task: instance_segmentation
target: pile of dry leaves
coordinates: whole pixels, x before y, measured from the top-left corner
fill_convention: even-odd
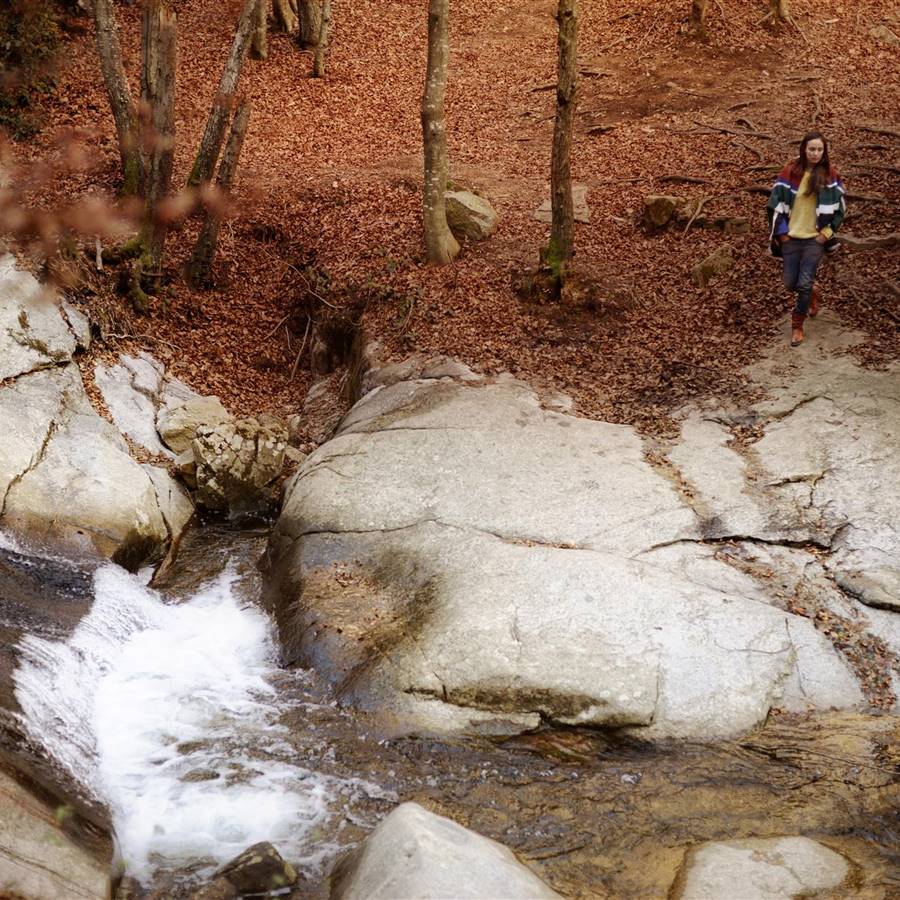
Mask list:
[[[272,34],[267,61],[247,60],[241,82],[253,108],[237,188],[239,214],[223,229],[215,290],[192,294],[178,275],[199,224],[190,218],[168,238],[169,281],[148,317],[133,314],[106,275],[95,275],[82,297],[103,313],[110,336],[98,354],[147,348],[200,391],[216,393],[237,413],[295,410],[312,380],[303,340],[309,316],[340,305],[394,356],[417,352],[450,354],[485,372],[511,371],[543,388],[569,392],[583,415],[664,431],[669,411],[693,397],[742,391],[741,368],[776,336],[788,307],[777,263],[768,256],[763,193],[775,170],[793,155],[798,137],[815,123],[832,140],[832,156],[855,195],[845,229],[861,236],[897,232],[900,46],[871,33],[879,25],[900,34],[900,17],[892,0],[793,0],[796,27],[773,30],[760,23],[766,3],[728,0],[710,6],[707,39],[687,33],[688,0],[596,0],[581,5],[579,105],[573,163],[574,178],[587,186],[592,221],[577,226],[577,263],[593,287],[576,305],[539,304],[520,299],[513,287],[537,259],[548,230],[532,214],[549,194],[549,160],[555,98],[555,3],[550,0],[451,0],[452,58],[447,110],[453,183],[489,197],[502,220],[489,242],[465,246],[458,260],[443,269],[423,265],[420,210],[421,158],[419,106],[425,59],[426,14],[417,0],[356,0],[336,7],[327,78],[311,79],[311,57],[285,35]],[[91,192],[115,192],[119,158],[88,19],[70,34],[49,119],[40,137],[16,149],[22,158],[50,157],[62,133],[75,129],[90,136],[91,166],[59,178],[36,198],[44,207]],[[176,181],[186,179],[239,11],[238,0],[175,0],[179,21]],[[873,364],[897,357],[900,262],[891,248],[854,254],[843,251],[823,272],[825,304],[868,334],[861,355]],[[639,224],[644,195],[662,193],[705,200],[704,213],[749,218],[749,233],[730,234],[695,228],[648,233]],[[689,269],[723,242],[731,245],[735,266],[704,289],[693,286]],[[129,73],[138,76],[139,8],[120,6],[122,37]]]

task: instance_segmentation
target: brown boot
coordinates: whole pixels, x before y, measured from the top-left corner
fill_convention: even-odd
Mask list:
[[[811,293],[811,301],[809,311],[809,316],[814,317],[818,314],[820,298],[820,290],[818,285],[814,284]]]
[[[804,340],[803,324],[805,319],[804,314],[792,313],[791,322],[792,333],[791,336],[791,347],[799,346]]]

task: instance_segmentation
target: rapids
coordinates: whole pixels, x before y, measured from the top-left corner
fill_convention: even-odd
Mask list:
[[[546,730],[513,738],[455,740],[405,734],[387,719],[335,706],[312,672],[280,670],[273,625],[261,608],[262,580],[258,567],[268,533],[204,525],[186,536],[176,562],[151,583],[110,564],[93,565],[65,588],[71,593],[90,587],[84,614],[65,635],[22,629],[13,676],[22,729],[50,760],[63,781],[73,779],[109,813],[122,866],[127,873],[174,898],[256,840],[271,840],[303,874],[305,896],[327,896],[323,877],[338,853],[359,841],[400,799],[417,801],[511,847],[556,889],[570,896],[665,896],[679,871],[685,848],[700,841],[789,834],[814,836],[857,861],[860,896],[885,897],[900,889],[896,810],[900,807],[900,754],[896,718],[858,715],[774,716],[764,729],[735,742],[650,745],[609,732]],[[15,555],[53,584],[52,563],[6,541],[0,552]],[[0,567],[0,598],[11,589]]]

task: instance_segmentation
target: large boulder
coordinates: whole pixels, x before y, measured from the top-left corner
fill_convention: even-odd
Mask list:
[[[529,898],[556,898],[560,896],[516,859],[510,850],[447,819],[429,812],[416,803],[404,803],[383,820],[361,847],[339,863],[331,877],[331,900],[395,900],[399,898],[418,898],[422,900],[455,900],[500,897],[510,900]]]
[[[189,449],[200,427],[213,428],[233,419],[217,397],[192,394],[184,397],[183,392],[170,392],[164,399],[157,415],[157,430],[163,441],[175,454],[180,454]]]
[[[162,469],[151,474],[129,456],[127,445],[117,430],[94,412],[86,396],[77,367],[73,364],[20,376],[0,389],[0,418],[7,425],[0,437],[0,527],[26,532],[104,555],[130,567],[161,554],[185,521],[184,512],[170,512],[171,526],[167,524],[160,502],[170,511],[173,497],[184,493]]]
[[[197,499],[199,503],[207,508],[236,516],[269,513],[273,502],[272,485],[283,469],[288,436],[286,425],[273,419],[262,422],[254,417],[221,423],[215,427],[203,426],[199,427],[191,446],[196,464]]]
[[[479,241],[486,240],[496,230],[498,219],[496,212],[487,200],[469,191],[448,191],[445,195],[446,212],[448,225],[454,236],[461,240]]]
[[[368,706],[388,707],[415,727],[439,730],[520,729],[547,722],[636,728],[646,735],[720,737],[748,730],[764,720],[774,705],[796,708],[861,705],[864,699],[847,664],[808,619],[777,609],[773,598],[713,554],[705,542],[709,518],[691,506],[669,470],[653,468],[634,430],[547,411],[530,388],[510,379],[476,387],[447,378],[396,383],[368,393],[347,415],[336,437],[309,457],[293,480],[273,539],[271,557],[281,592],[276,607],[287,661],[315,665],[328,675],[342,698]]]

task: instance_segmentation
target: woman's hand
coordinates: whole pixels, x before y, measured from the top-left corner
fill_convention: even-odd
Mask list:
[[[815,241],[820,244],[826,243],[828,239],[824,234],[818,233],[815,238]]]
[[[778,242],[783,245],[787,243],[790,239],[788,234],[782,234],[777,237]]]

